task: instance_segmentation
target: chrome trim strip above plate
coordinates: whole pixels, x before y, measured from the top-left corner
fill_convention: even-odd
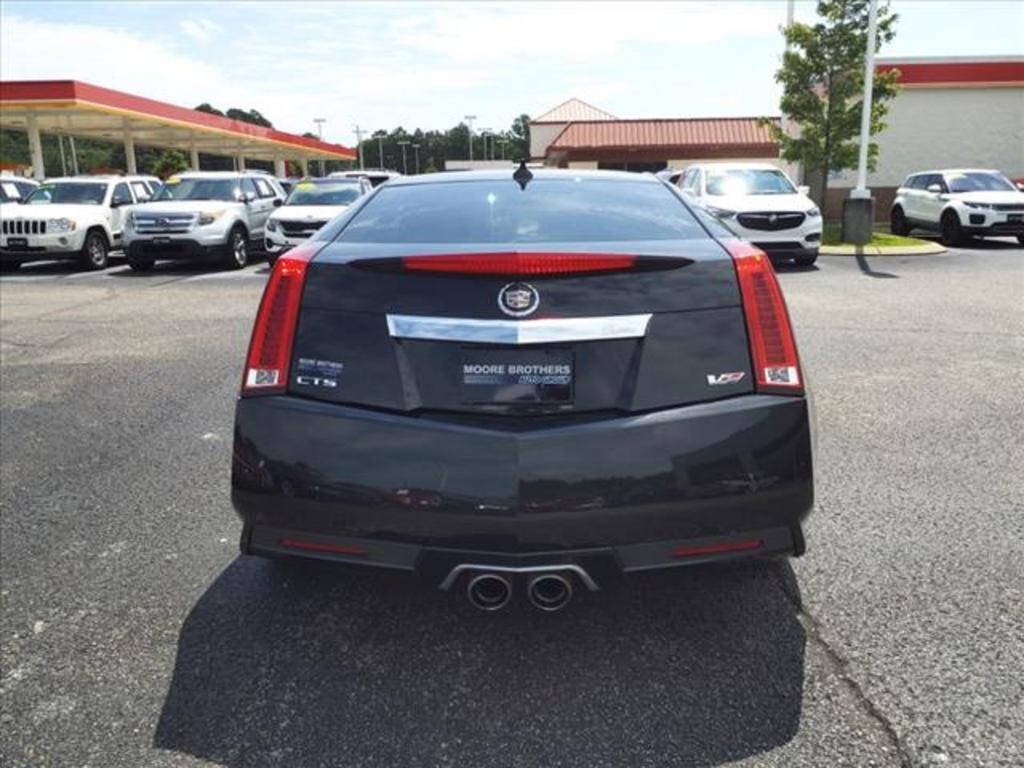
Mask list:
[[[388,314],[386,319],[390,335],[395,338],[517,345],[636,338],[645,336],[652,314],[645,314],[598,317],[533,319],[529,320],[491,320],[399,315]]]

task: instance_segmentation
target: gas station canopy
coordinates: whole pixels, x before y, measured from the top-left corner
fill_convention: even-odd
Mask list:
[[[308,161],[313,159],[354,160],[356,152],[346,147],[161,102],[73,80],[54,81],[0,81],[0,128],[24,131],[28,134],[34,174],[39,179],[45,175],[40,138],[41,133],[124,142],[128,173],[136,173],[134,144],[176,148],[190,154],[192,167],[199,169],[199,152],[236,157],[236,165],[242,169],[246,158],[274,162],[276,175],[285,176],[285,160],[297,161],[306,173]]]

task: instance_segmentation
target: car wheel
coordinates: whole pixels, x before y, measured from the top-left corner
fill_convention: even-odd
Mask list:
[[[941,224],[941,234],[940,239],[943,245],[950,246],[955,246],[961,243],[963,239],[962,228],[957,214],[952,211],[948,211],[942,215]]]
[[[816,261],[818,257],[817,253],[814,254],[795,257],[794,260],[795,264],[800,267],[808,267],[813,265]]]
[[[1024,235],[1017,235],[1017,240],[1020,245],[1024,246]]]
[[[99,230],[92,230],[86,235],[79,261],[83,267],[93,270],[101,270],[107,267],[109,250],[106,238],[103,232]]]
[[[228,269],[242,269],[248,262],[248,245],[246,232],[241,226],[237,226],[230,231],[227,243],[227,251],[225,255],[224,264]]]
[[[891,211],[890,218],[890,230],[892,234],[899,236],[904,236],[908,235],[911,229],[902,208],[897,206]]]
[[[266,252],[266,258],[268,266],[273,269],[276,263],[278,258],[278,254],[274,253]]]

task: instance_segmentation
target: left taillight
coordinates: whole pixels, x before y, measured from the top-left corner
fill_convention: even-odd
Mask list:
[[[309,263],[324,244],[318,242],[299,245],[279,258],[266,286],[255,322],[249,348],[241,391],[242,396],[283,393],[287,385],[292,348],[304,283]]]

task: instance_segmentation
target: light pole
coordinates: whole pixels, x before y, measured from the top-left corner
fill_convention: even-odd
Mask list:
[[[407,174],[406,148],[410,143],[407,139],[406,141],[399,141],[398,143],[402,150],[403,170],[403,174]]]
[[[378,141],[379,157],[379,166],[380,170],[384,170],[384,163],[383,146],[382,142],[385,134],[379,132],[376,137]]]
[[[505,161],[505,146],[508,142],[508,138],[503,138],[498,141],[501,148],[501,159]]]
[[[322,125],[326,122],[326,118],[314,118],[313,121],[317,126],[317,131],[320,142],[322,140]],[[320,158],[319,164],[320,166],[320,175],[322,178],[325,174],[324,158]]]
[[[473,158],[473,122],[477,119],[477,115],[465,115],[464,119],[466,120],[468,128],[469,158],[471,162]]]
[[[354,131],[357,138],[357,143],[359,159],[359,166],[361,170],[364,169],[364,156],[362,140],[363,134],[368,132],[361,130],[357,123],[354,127]]]
[[[421,145],[419,144],[411,144],[414,150],[415,160],[415,174],[419,175],[420,172],[419,163],[418,151]]]
[[[862,246],[870,242],[873,234],[874,201],[866,185],[867,164],[870,135],[874,66],[874,57],[876,44],[877,0],[870,0],[865,61],[864,86],[862,108],[857,183],[843,203],[842,230],[841,236],[843,241]]]
[[[491,128],[481,128],[480,131],[482,140],[483,148],[483,153],[482,158],[485,162],[488,158],[487,145],[487,138],[491,133]]]

